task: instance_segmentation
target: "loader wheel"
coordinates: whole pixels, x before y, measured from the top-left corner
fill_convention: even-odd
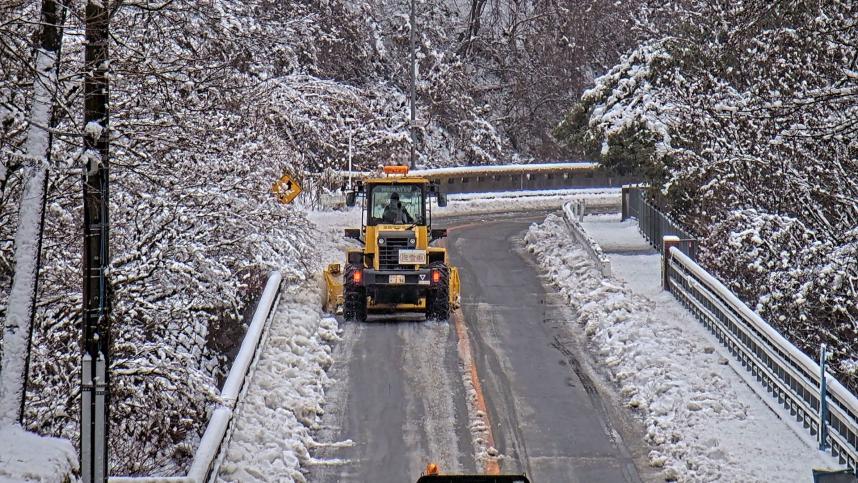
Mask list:
[[[344,272],[343,301],[343,314],[344,320],[361,322],[366,321],[367,315],[367,305],[366,290],[363,286],[353,283],[353,273],[362,267],[352,264],[347,264]]]
[[[427,319],[439,320],[444,321],[448,319],[450,311],[449,294],[449,268],[442,262],[434,262],[429,265],[429,269],[437,269],[441,274],[441,278],[439,283],[432,286],[427,295],[427,308],[426,315]]]

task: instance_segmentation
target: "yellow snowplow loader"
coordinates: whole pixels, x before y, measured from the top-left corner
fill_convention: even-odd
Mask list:
[[[432,229],[431,224],[431,211],[430,198],[435,197],[441,207],[447,203],[438,186],[425,178],[409,176],[406,166],[389,166],[384,168],[384,175],[368,178],[358,182],[354,190],[346,193],[346,204],[354,207],[359,196],[363,201],[361,228],[345,229],[345,236],[360,241],[362,247],[347,250],[344,264],[330,264],[324,272],[324,309],[332,314],[342,312],[344,319],[364,321],[369,314],[424,313],[427,319],[445,319],[459,304],[459,271],[450,264],[446,248],[429,245],[434,241],[446,236],[446,229]]]

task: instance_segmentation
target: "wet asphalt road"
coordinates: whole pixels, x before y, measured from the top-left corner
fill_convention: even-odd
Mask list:
[[[550,287],[546,287],[531,256],[524,251],[522,239],[530,223],[541,221],[545,214],[516,214],[451,219],[435,225],[451,227],[447,243],[453,264],[459,267],[462,284],[462,313],[470,335],[472,351],[484,393],[503,472],[526,472],[533,482],[633,482],[652,479],[638,472],[647,450],[640,441],[642,431],[615,402],[611,389],[603,386],[582,346],[583,336],[565,322],[576,317]],[[473,472],[476,468],[455,332],[452,322],[349,322],[335,350],[332,377],[338,381],[329,391],[323,426],[316,436],[321,445],[312,455],[320,462],[310,467],[308,481],[414,482],[428,462],[437,462],[445,472]]]

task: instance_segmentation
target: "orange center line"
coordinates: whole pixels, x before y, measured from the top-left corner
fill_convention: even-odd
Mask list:
[[[489,416],[476,365],[473,358],[467,328],[460,310],[456,310],[453,315],[456,331],[459,342],[459,349],[460,357],[471,378],[471,383],[475,393],[475,397],[474,404],[477,410],[482,413],[486,428],[486,442],[487,448],[495,448],[493,433],[493,428]],[[500,475],[500,466],[497,458],[489,455],[488,454],[485,463],[485,473],[492,475]]]

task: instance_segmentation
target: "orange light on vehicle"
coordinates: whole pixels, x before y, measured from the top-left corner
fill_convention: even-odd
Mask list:
[[[408,170],[409,170],[408,166],[400,165],[393,166],[383,166],[383,172],[388,175],[393,174],[404,175],[408,174]]]
[[[441,272],[438,270],[433,270],[431,275],[433,284],[434,283],[439,283],[441,280]]]
[[[358,284],[362,283],[362,271],[360,270],[356,270],[358,271],[353,272],[353,283]]]
[[[438,475],[440,474],[440,471],[438,465],[434,463],[429,463],[426,468],[425,473],[425,475],[429,476]]]

